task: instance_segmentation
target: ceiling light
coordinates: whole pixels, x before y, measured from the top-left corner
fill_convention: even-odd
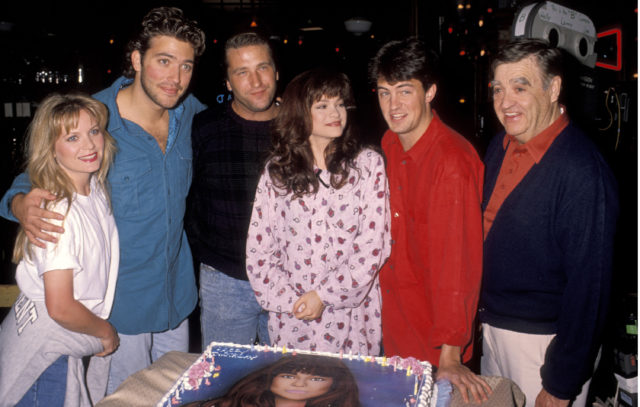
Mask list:
[[[352,18],[344,22],[346,30],[358,36],[366,32],[371,28],[372,22],[363,18]]]

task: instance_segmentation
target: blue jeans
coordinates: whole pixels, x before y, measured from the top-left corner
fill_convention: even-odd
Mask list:
[[[44,371],[22,398],[15,407],[36,407],[40,406],[55,407],[62,407],[65,401],[67,377],[68,363],[68,356],[61,356]]]
[[[230,342],[238,344],[253,344],[257,342],[263,344],[269,344],[268,325],[268,312],[262,309],[256,300],[254,292],[249,282],[232,278],[221,272],[205,264],[200,265],[200,295],[202,344],[203,348],[213,341],[220,342]]]
[[[107,395],[112,394],[125,379],[138,371],[147,367],[166,353],[170,351],[175,351],[188,352],[189,344],[189,328],[188,319],[185,319],[179,326],[171,330],[155,333],[145,333],[134,335],[127,335],[119,333],[120,343],[118,349],[114,352],[112,356],[107,387]]]

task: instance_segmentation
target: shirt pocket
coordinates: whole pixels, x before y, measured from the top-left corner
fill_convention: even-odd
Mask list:
[[[110,169],[109,178],[113,211],[116,216],[124,218],[141,216],[150,211],[154,201],[145,202],[144,195],[144,191],[151,191],[155,189],[152,174],[150,161],[145,157],[140,157],[116,162]]]
[[[184,144],[176,146],[176,164],[173,171],[170,171],[170,176],[174,179],[172,183],[174,187],[180,194],[180,198],[186,198],[189,191],[192,180],[192,151],[191,146]]]

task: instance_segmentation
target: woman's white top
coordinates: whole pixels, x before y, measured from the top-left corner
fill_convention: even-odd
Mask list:
[[[119,240],[115,220],[109,208],[105,193],[92,176],[90,194],[86,196],[74,194],[70,210],[66,214],[67,200],[61,200],[50,209],[67,217],[62,221],[48,219],[47,221],[64,227],[65,231],[61,234],[54,234],[58,239],[58,243],[46,242],[46,250],[33,245],[33,255],[30,260],[25,256],[17,266],[16,279],[19,288],[26,296],[35,301],[45,301],[43,274],[52,270],[73,269],[74,298],[80,302],[96,315],[104,319],[108,317],[112,306],[119,264]]]

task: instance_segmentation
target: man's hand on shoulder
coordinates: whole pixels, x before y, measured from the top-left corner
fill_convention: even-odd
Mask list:
[[[45,190],[36,188],[25,194],[18,194],[12,199],[11,206],[12,213],[18,220],[30,242],[36,246],[45,248],[45,241],[56,243],[58,239],[46,232],[64,233],[64,228],[51,224],[43,219],[52,219],[63,220],[64,218],[61,214],[44,209],[41,207],[43,200],[54,200],[56,196]]]
[[[542,389],[536,398],[535,403],[535,407],[565,407],[569,405],[570,400],[566,400],[560,399],[554,396],[549,393],[544,389]]]
[[[488,398],[492,391],[491,387],[481,378],[474,373],[460,362],[460,347],[443,344],[439,364],[436,375],[436,380],[441,379],[447,379],[460,393],[465,403],[470,401],[468,394],[469,391],[473,398],[473,402],[480,403],[488,400]]]

